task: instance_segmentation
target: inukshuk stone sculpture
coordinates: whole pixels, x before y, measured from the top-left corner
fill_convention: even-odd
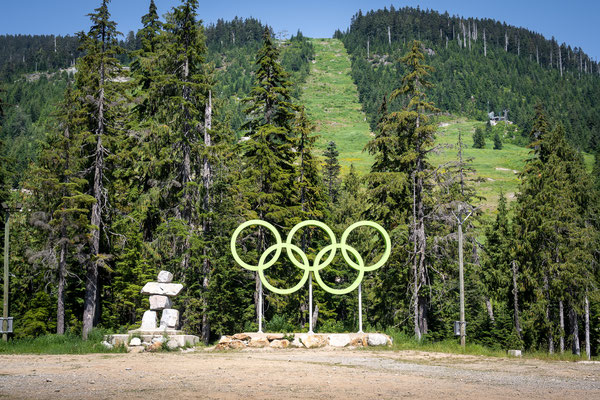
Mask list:
[[[142,288],[141,293],[149,295],[150,309],[144,313],[140,330],[143,331],[154,331],[158,330],[163,331],[175,330],[177,326],[179,318],[179,314],[178,310],[172,309],[172,297],[178,295],[183,288],[183,284],[172,283],[173,274],[167,271],[160,271],[158,275],[157,282],[149,282]],[[157,311],[162,311],[160,325],[157,329]]]

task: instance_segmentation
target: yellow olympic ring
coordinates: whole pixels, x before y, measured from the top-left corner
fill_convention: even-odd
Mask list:
[[[315,274],[315,280],[325,291],[334,294],[345,294],[351,292],[361,283],[365,273],[378,269],[386,263],[391,253],[391,241],[385,229],[375,222],[367,221],[361,221],[353,224],[344,231],[340,243],[337,243],[333,231],[325,224],[319,221],[311,220],[304,221],[294,226],[287,236],[285,244],[282,242],[280,234],[274,226],[267,222],[260,220],[250,220],[240,225],[233,233],[230,245],[232,254],[236,262],[244,268],[253,271],[257,271],[264,286],[271,291],[278,294],[290,294],[300,289],[307,281],[311,272]],[[245,262],[239,257],[236,248],[236,241],[240,233],[248,227],[254,225],[263,226],[273,233],[276,243],[268,248],[261,256],[257,265],[252,265]],[[380,233],[384,240],[386,248],[383,255],[378,262],[370,266],[365,266],[362,258],[358,251],[345,242],[352,231],[361,226],[366,226],[374,228]],[[302,278],[295,286],[287,289],[278,288],[270,284],[265,277],[264,271],[276,263],[285,247],[288,257],[293,264],[304,271]],[[341,289],[330,288],[322,279],[319,271],[327,267],[334,260],[336,253],[336,249],[340,249],[344,260],[353,268],[359,272],[355,281],[348,287]],[[296,231],[307,226],[316,226],[324,230],[331,240],[331,244],[320,250],[311,266],[307,256],[299,247],[291,243]],[[275,251],[275,255],[269,261],[265,262],[268,256]],[[330,253],[326,260],[320,263],[326,252]],[[349,257],[348,252],[352,253],[356,262]],[[294,251],[300,255],[301,261],[296,258]]]

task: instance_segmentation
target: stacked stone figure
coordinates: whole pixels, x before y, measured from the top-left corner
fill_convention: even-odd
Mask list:
[[[141,293],[149,295],[150,309],[144,313],[140,330],[143,331],[154,331],[159,330],[164,331],[175,330],[178,324],[179,316],[178,310],[172,309],[172,297],[178,295],[183,288],[183,284],[172,283],[173,274],[167,271],[160,271],[158,275],[157,282],[149,282],[142,288]],[[160,326],[157,328],[157,311],[162,311],[160,322]]]

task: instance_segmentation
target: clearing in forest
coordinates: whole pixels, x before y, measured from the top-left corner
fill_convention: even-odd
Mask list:
[[[358,92],[351,76],[351,61],[342,42],[337,39],[312,39],[312,43],[315,49],[315,59],[311,65],[311,70],[303,89],[302,102],[305,106],[312,121],[316,126],[316,133],[321,136],[317,142],[318,152],[321,156],[329,141],[334,141],[339,149],[339,161],[342,167],[342,174],[347,173],[352,163],[361,174],[369,172],[372,161],[372,157],[367,153],[362,151],[371,137],[370,129],[358,98]]]

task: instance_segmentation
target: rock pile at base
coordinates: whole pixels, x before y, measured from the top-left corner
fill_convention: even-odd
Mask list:
[[[285,335],[281,333],[239,333],[231,336],[222,336],[215,349],[219,350],[232,349],[257,348],[304,348],[311,349],[324,347],[328,346],[333,347],[356,347],[379,346],[388,346],[392,344],[392,340],[388,335],[377,333],[322,334],[316,334],[300,333]]]

